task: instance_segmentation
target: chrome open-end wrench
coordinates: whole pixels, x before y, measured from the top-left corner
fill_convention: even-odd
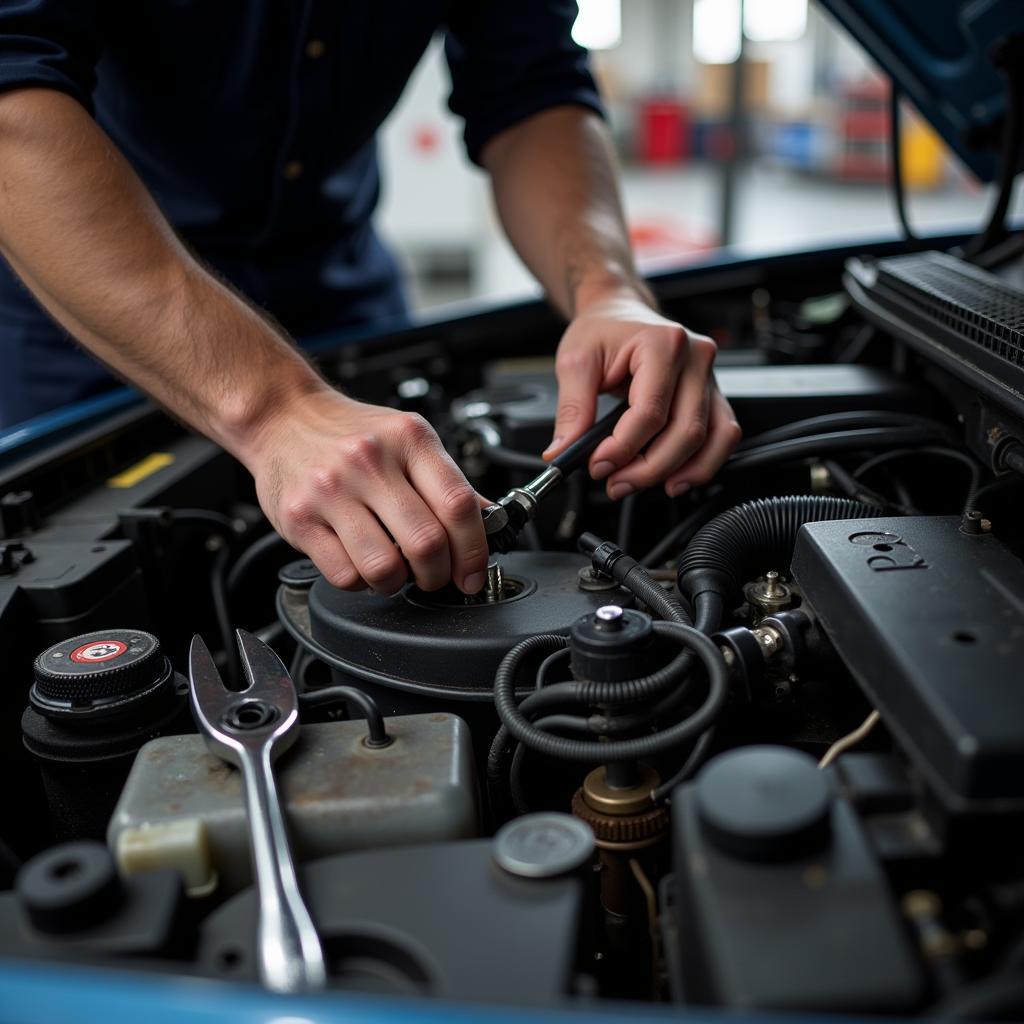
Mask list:
[[[287,992],[320,989],[326,985],[326,968],[321,944],[311,917],[301,895],[273,771],[273,761],[293,744],[299,732],[298,705],[295,687],[283,663],[267,645],[242,629],[236,632],[247,688],[241,691],[226,690],[205,642],[196,634],[189,649],[191,706],[208,748],[216,756],[239,767],[242,774],[249,824],[254,873],[259,896],[258,965],[262,984],[272,991]]]

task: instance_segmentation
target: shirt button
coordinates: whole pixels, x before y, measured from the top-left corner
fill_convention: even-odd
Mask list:
[[[320,39],[313,39],[308,42],[305,49],[306,56],[310,59],[314,60],[320,58],[325,53],[325,44]]]
[[[302,163],[296,159],[285,163],[283,170],[283,175],[286,180],[291,181],[297,180],[302,174],[304,169]]]

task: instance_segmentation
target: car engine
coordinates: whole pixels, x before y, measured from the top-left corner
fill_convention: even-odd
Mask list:
[[[329,990],[548,1010],[659,1003],[669,1015],[694,1009],[1019,1020],[1024,1013],[1024,566],[1020,505],[1024,476],[1024,295],[999,267],[983,269],[943,252],[901,254],[879,247],[669,274],[654,284],[665,311],[719,342],[718,383],[744,427],[744,441],[716,478],[673,500],[654,490],[614,503],[583,473],[570,474],[540,500],[509,551],[494,555],[480,595],[407,586],[395,595],[338,591],[267,526],[246,473],[226,455],[149,407],[131,408],[18,457],[0,478],[0,635],[6,656],[1,749],[9,797],[0,836],[0,958],[257,985],[264,900],[253,873],[244,773],[209,751],[190,707],[189,644],[199,634],[230,691],[246,677],[234,630],[244,629],[279,657],[298,694],[299,737],[274,766],[299,887],[322,946]],[[316,353],[325,373],[352,394],[428,418],[479,493],[496,500],[541,474],[558,398],[550,362],[559,327],[548,311],[536,305],[467,317]]]

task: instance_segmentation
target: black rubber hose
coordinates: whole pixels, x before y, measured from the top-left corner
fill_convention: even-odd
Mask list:
[[[210,590],[215,616],[226,661],[226,681],[229,689],[236,690],[240,689],[240,664],[227,595],[226,584],[227,567],[231,554],[230,548],[227,542],[222,539],[221,546],[216,552],[210,574]]]
[[[618,547],[610,542],[605,542],[592,533],[583,533],[578,540],[579,551],[591,556],[593,568],[616,580],[662,619],[688,626],[692,625],[692,619],[685,609],[666,592],[651,576],[644,566],[626,554]]]
[[[776,443],[815,435],[826,436],[837,432],[858,429],[902,427],[915,427],[932,430],[939,434],[946,434],[952,439],[954,433],[941,423],[922,415],[884,410],[855,410],[845,412],[825,414],[791,422],[744,439],[736,448],[737,455],[755,450]]]
[[[697,508],[669,530],[640,560],[641,565],[647,568],[655,567],[670,555],[675,548],[684,548],[695,533],[711,518],[720,511],[727,502],[723,493],[719,491],[702,498]]]
[[[660,633],[671,636],[694,652],[708,671],[708,692],[704,701],[692,715],[657,734],[609,742],[591,742],[549,735],[530,722],[516,703],[515,678],[522,659],[530,653],[551,649],[554,643],[564,643],[564,638],[547,635],[530,637],[513,647],[499,665],[494,684],[495,707],[508,736],[547,756],[560,760],[593,765],[648,757],[668,751],[703,732],[715,722],[725,706],[728,690],[728,673],[721,652],[711,640],[694,628],[676,623],[658,623]],[[500,731],[491,750],[499,767],[504,740]],[[488,768],[490,776],[492,758],[488,758]]]
[[[697,740],[693,748],[681,767],[675,774],[661,783],[652,793],[652,801],[657,804],[669,798],[676,787],[692,779],[702,766],[709,753],[715,737],[715,730],[713,727],[703,733]]]
[[[503,759],[510,741],[509,731],[502,724],[495,736],[488,754],[486,772],[488,789],[491,795],[492,801],[496,802],[503,789]],[[502,662],[503,666],[512,655],[516,654],[512,677],[523,658],[530,654],[540,653],[546,656],[561,650],[567,646],[567,638],[559,635],[540,634],[527,638],[511,650]],[[548,687],[528,696],[527,701],[550,693],[555,687]]]
[[[965,257],[972,260],[1006,236],[1005,223],[1019,164],[1020,149],[1024,133],[1024,76],[1020,65],[1024,44],[1017,35],[1009,39],[996,49],[991,57],[1004,78],[1006,104],[996,197],[988,219],[982,231],[965,247]]]
[[[272,530],[256,540],[242,551],[228,573],[227,580],[227,589],[230,594],[235,592],[253,565],[267,553],[277,547],[288,547],[287,541]],[[296,558],[302,557],[300,552],[295,551]]]
[[[302,706],[340,702],[357,705],[363,713],[367,727],[366,746],[376,748],[388,746],[392,741],[386,730],[384,717],[376,701],[368,694],[356,688],[342,685],[333,685],[305,692],[298,697]]]
[[[911,227],[907,213],[901,163],[901,154],[900,105],[901,91],[894,79],[890,87],[889,105],[890,137],[889,153],[892,194],[898,219],[904,234],[904,239],[909,243],[916,243],[920,240]]]
[[[898,426],[855,429],[794,438],[735,453],[728,459],[720,473],[729,474],[756,469],[762,470],[777,465],[808,458],[833,455],[844,452],[863,451],[882,446],[888,447],[917,445],[948,439],[948,432],[936,425],[929,426],[923,423],[919,426]]]
[[[717,628],[726,604],[738,600],[744,582],[773,566],[789,567],[798,531],[805,523],[879,517],[880,510],[853,500],[835,497],[798,495],[760,499],[742,504],[724,512],[708,523],[697,533],[679,560],[677,578],[679,590],[692,603],[702,622],[713,623],[712,631]]]
[[[914,449],[899,449],[881,453],[868,460],[854,470],[853,476],[858,480],[874,469],[891,461],[909,456],[918,456],[922,455],[942,457],[959,462],[967,471],[969,475],[968,489],[962,505],[963,512],[971,510],[981,483],[981,469],[979,464],[971,455],[957,449],[934,446],[926,446]]]

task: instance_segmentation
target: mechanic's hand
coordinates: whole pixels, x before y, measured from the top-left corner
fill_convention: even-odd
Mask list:
[[[683,493],[690,487],[708,482],[739,442],[742,435],[731,408],[717,388],[711,371],[716,351],[715,342],[657,314],[631,290],[623,290],[597,300],[580,311],[563,336],[558,349],[555,366],[559,387],[559,403],[553,440],[543,457],[553,459],[593,423],[599,393],[628,390],[629,409],[622,415],[611,436],[602,441],[590,458],[589,469],[593,479],[607,479],[607,493],[613,501],[662,481],[670,498]]]
[[[476,593],[484,586],[488,552],[480,509],[488,503],[475,492],[443,447],[435,432],[421,416],[356,402],[325,386],[292,402],[262,425],[244,460],[255,478],[260,504],[278,533],[289,543],[307,554],[333,586],[354,591],[368,586],[381,593],[395,593],[411,575],[423,590],[436,590],[452,580],[464,593]]]

